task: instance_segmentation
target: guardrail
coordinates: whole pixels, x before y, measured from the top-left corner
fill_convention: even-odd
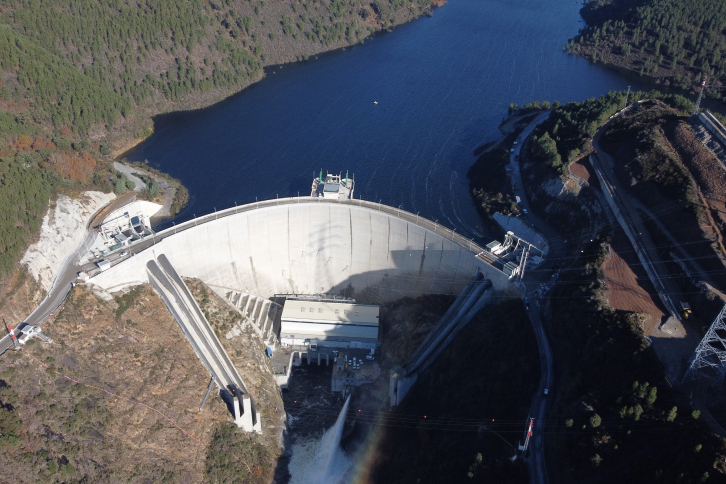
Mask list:
[[[315,197],[292,197],[288,198],[261,201],[233,207],[192,219],[177,225],[172,226],[152,235],[153,241],[160,241],[169,236],[211,221],[241,213],[274,206],[294,205],[303,203],[308,204],[320,203],[339,204],[363,207],[392,215],[438,234],[454,242],[475,254],[481,253],[484,249],[470,239],[456,233],[455,229],[449,229],[442,225],[420,216],[406,211],[381,204],[360,199],[356,200],[347,200],[327,199]],[[130,250],[142,243],[148,243],[149,236],[141,241],[136,241],[129,246]]]

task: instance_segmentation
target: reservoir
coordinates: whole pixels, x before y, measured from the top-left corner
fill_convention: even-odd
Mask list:
[[[309,194],[311,180],[321,169],[356,177],[355,197],[399,207],[443,224],[470,238],[482,236],[482,229],[469,192],[466,176],[477,147],[499,136],[498,128],[511,102],[522,104],[535,100],[579,101],[634,84],[608,69],[562,51],[564,44],[584,26],[578,11],[581,3],[571,0],[452,0],[429,17],[423,17],[353,47],[304,62],[268,69],[266,79],[209,109],[158,116],[153,135],[126,155],[129,160],[148,160],[151,165],[180,179],[189,190],[191,199],[176,221],[182,221],[227,207],[262,200]]]

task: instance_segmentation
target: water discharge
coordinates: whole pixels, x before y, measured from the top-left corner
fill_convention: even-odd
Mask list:
[[[289,469],[291,476],[290,484],[336,484],[340,483],[344,475],[350,467],[352,462],[345,454],[340,445],[350,399],[349,395],[334,425],[324,433],[320,439],[307,442],[303,444],[294,444]]]

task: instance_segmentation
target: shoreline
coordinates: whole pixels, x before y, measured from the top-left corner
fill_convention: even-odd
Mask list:
[[[232,92],[221,96],[210,96],[209,100],[191,104],[187,107],[175,107],[167,111],[161,111],[155,114],[146,114],[142,115],[151,121],[152,127],[151,133],[147,136],[142,138],[129,138],[119,137],[113,144],[118,147],[111,152],[111,162],[121,162],[129,152],[148,139],[153,136],[156,119],[163,116],[174,115],[178,113],[190,113],[196,111],[200,111],[211,108],[221,103],[230,101],[236,96],[266,79],[270,73],[288,66],[315,61],[322,57],[338,54],[348,49],[353,48],[382,36],[392,33],[394,29],[414,21],[419,20],[423,17],[429,17],[437,10],[443,7],[447,2],[443,0],[434,0],[428,10],[432,14],[428,15],[424,12],[394,25],[381,28],[372,32],[360,41],[326,50],[311,55],[306,59],[298,59],[281,63],[264,65],[259,76],[254,80]],[[126,160],[130,163],[133,160]]]

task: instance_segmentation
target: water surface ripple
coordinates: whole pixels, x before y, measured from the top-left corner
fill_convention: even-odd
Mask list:
[[[131,160],[144,160],[182,180],[193,198],[178,220],[255,200],[307,194],[313,176],[322,168],[335,172],[356,173],[356,196],[402,208],[440,222],[471,238],[481,235],[480,223],[468,191],[466,172],[474,160],[472,150],[499,135],[497,128],[512,101],[521,104],[537,99],[578,101],[632,84],[614,72],[562,51],[563,44],[584,25],[578,13],[580,4],[572,0],[452,0],[429,18],[424,17],[360,45],[306,62],[274,69],[264,80],[228,100],[204,110],[159,116],[154,135],[126,155]]]

